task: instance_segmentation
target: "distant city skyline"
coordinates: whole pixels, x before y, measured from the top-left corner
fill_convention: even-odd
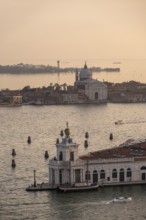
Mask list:
[[[91,59],[142,59],[146,58],[146,4],[146,0],[63,0],[59,1],[55,0],[20,0],[1,0],[0,5],[0,12],[1,16],[0,23],[1,30],[0,41],[1,48],[0,59],[0,64],[15,64],[20,62],[38,64],[48,64],[50,60],[56,60],[56,66],[57,64],[57,60],[80,59],[86,60]]]

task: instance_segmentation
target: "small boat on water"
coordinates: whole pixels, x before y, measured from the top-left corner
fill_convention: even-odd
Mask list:
[[[80,192],[93,191],[98,190],[99,185],[95,184],[91,184],[89,185],[85,183],[84,184],[82,183],[76,183],[75,185],[71,186],[67,185],[69,186],[61,186],[57,187],[57,191],[60,192],[66,193],[69,192]]]
[[[113,62],[113,64],[121,64],[121,62],[120,61],[117,61]]]
[[[114,198],[113,201],[115,203],[123,203],[132,201],[132,197],[116,197],[118,198]]]
[[[120,125],[124,124],[122,120],[119,120],[115,122],[115,125]]]

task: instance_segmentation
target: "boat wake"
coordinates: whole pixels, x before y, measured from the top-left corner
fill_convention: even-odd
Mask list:
[[[74,207],[72,206],[80,208],[79,207],[87,206],[91,206],[94,205],[92,206],[97,205],[107,205],[113,202],[113,200],[109,200],[105,201],[93,202],[87,202],[80,204],[81,203],[77,203],[71,204],[73,203],[59,206],[60,207],[70,207],[68,206]]]
[[[125,121],[119,120],[115,122],[115,125],[119,125],[128,124],[133,124],[142,123],[146,123],[146,121]]]
[[[83,204],[85,205],[106,205],[110,204],[113,200],[106,200],[108,201],[95,202],[89,202]]]
[[[71,212],[75,210],[81,209],[86,206],[91,206],[104,205],[108,205],[112,203],[115,203],[114,199],[110,200],[106,200],[97,202],[86,202],[81,204],[77,203],[71,204],[62,205],[61,207],[68,207],[66,206],[70,207],[68,206],[75,207],[71,209],[73,210],[68,210],[67,213]],[[123,196],[122,198],[124,198]],[[131,201],[130,199],[129,201]]]
[[[73,208],[65,212],[68,213],[73,212],[77,210],[83,209],[83,207],[84,207],[88,206],[86,207],[92,206],[103,205],[107,205],[113,202],[113,200],[109,200],[109,201],[93,202],[88,202],[80,204],[76,203],[75,204],[65,205],[66,206],[70,206]],[[73,205],[74,207],[75,208],[72,207]]]
[[[141,123],[146,123],[146,121],[128,121],[130,122],[126,122],[123,124],[128,124]]]
[[[107,205],[113,202],[113,200],[108,200],[110,201],[103,201],[102,204],[106,204]]]

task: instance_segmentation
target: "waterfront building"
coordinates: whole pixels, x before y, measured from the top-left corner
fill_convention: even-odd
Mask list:
[[[75,81],[74,85],[76,89],[77,89],[79,93],[83,93],[88,97],[89,101],[89,102],[98,103],[107,102],[107,85],[100,81],[93,79],[92,78],[92,71],[87,67],[86,62],[83,69],[82,68],[79,75],[77,70],[76,69],[75,77]]]
[[[78,153],[79,144],[73,141],[70,135],[70,130],[67,124],[67,128],[65,130],[65,135],[61,141],[57,138],[56,145],[56,157],[49,160],[49,183],[52,187],[56,187],[64,184],[66,185],[68,184],[73,185],[77,183],[98,184],[104,186],[123,185],[146,184],[146,139],[142,140],[129,140],[122,144],[120,146],[89,153],[86,155],[79,156]]]
[[[21,106],[22,104],[22,96],[20,95],[10,95],[8,96],[0,95],[0,106],[6,106],[4,107],[15,106]]]

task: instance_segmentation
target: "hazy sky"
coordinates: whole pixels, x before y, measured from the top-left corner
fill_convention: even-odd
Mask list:
[[[15,64],[19,62],[30,63],[46,63],[47,65],[49,59],[73,59],[112,58],[116,59],[125,58],[146,58],[146,0],[0,0],[0,64]]]

